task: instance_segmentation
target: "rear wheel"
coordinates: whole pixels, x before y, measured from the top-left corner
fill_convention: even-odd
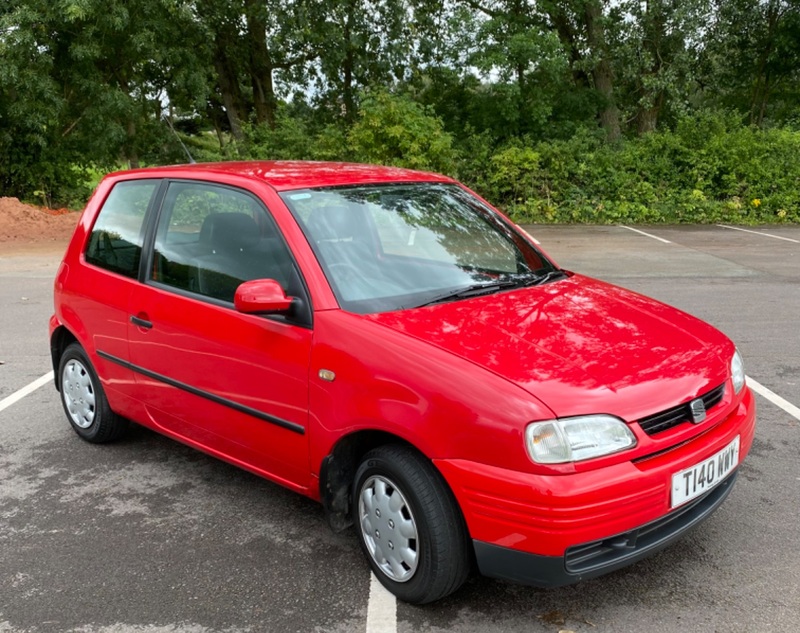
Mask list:
[[[451,492],[438,472],[426,458],[408,447],[397,445],[387,445],[374,449],[366,454],[356,473],[353,500],[353,515],[360,543],[377,578],[397,597],[409,603],[421,604],[440,599],[457,590],[468,577],[470,563],[468,534],[461,513]]]
[[[129,422],[112,411],[109,405],[97,375],[82,347],[76,343],[71,343],[64,351],[60,360],[59,369],[61,401],[70,424],[77,434],[87,441],[95,443],[103,443],[115,440],[122,436],[128,428]]]

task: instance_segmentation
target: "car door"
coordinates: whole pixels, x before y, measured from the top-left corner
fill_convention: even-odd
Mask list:
[[[270,213],[255,196],[237,189],[209,183],[177,181],[169,183],[154,232],[145,280],[132,294],[129,333],[131,363],[151,422],[167,433],[225,459],[301,491],[310,485],[307,436],[308,398],[308,372],[312,335],[309,310],[290,316],[262,316],[239,313],[233,306],[233,293],[240,282],[260,278],[276,278],[289,293],[302,298],[301,305],[309,306],[297,267]]]
[[[76,335],[89,354],[103,382],[107,395],[115,410],[124,415],[134,415],[136,386],[134,375],[126,365],[129,360],[129,349],[127,336],[128,308],[131,294],[138,284],[143,241],[145,236],[147,211],[157,196],[160,179],[127,180],[103,184],[94,201],[102,205],[86,238],[82,258],[85,265],[75,262],[62,264],[56,282],[62,295],[60,301],[63,320]]]

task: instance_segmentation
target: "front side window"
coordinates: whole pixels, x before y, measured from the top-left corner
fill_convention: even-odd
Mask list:
[[[138,274],[144,236],[144,223],[147,210],[159,182],[155,180],[140,180],[118,182],[111,191],[98,215],[90,236],[85,255],[87,262],[134,279]]]
[[[204,183],[177,182],[169,184],[155,236],[154,259],[151,275],[151,280],[176,288],[231,303],[237,287],[244,281],[255,279],[276,279],[287,291],[292,290],[293,268],[291,257],[272,219],[261,204],[251,195],[236,189]]]
[[[459,293],[481,293],[535,283],[557,269],[493,211],[457,185],[433,183],[410,183],[312,189],[283,192],[282,197],[302,226],[342,307],[354,312],[367,313],[401,309],[459,297]]]

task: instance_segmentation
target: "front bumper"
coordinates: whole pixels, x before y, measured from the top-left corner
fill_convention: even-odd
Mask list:
[[[755,399],[748,388],[736,406],[720,421],[693,438],[651,455],[598,468],[563,474],[542,474],[526,473],[464,460],[434,460],[437,466],[449,484],[460,505],[474,545],[481,572],[488,575],[536,585],[557,586],[600,575],[627,565],[664,547],[710,515],[729,493],[735,479],[736,471],[704,495],[674,510],[670,505],[671,479],[674,474],[701,462],[730,444],[737,435],[740,439],[740,464],[750,450],[755,432]]]
[[[726,479],[704,495],[662,518],[636,529],[601,540],[574,546],[568,549],[564,556],[542,556],[495,545],[476,540],[473,542],[478,566],[482,575],[540,587],[557,587],[596,577],[624,567],[650,555],[667,546],[707,518],[721,505],[733,487],[738,471],[734,471]]]

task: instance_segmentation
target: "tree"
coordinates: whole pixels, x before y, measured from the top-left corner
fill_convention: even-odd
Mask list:
[[[710,5],[708,0],[627,0],[620,3],[615,10],[620,14],[614,34],[615,62],[620,83],[620,99],[637,132],[641,134],[654,131],[661,116],[670,103],[679,104],[687,100],[695,85],[696,61],[702,45],[703,32],[710,19]]]
[[[800,93],[800,4],[790,0],[718,0],[715,4],[715,21],[710,25],[706,48],[702,57],[703,69],[702,81],[707,100],[734,107],[743,112],[750,124],[763,125],[771,111],[780,116],[785,116],[795,109]]]
[[[468,61],[493,82],[488,91],[498,104],[507,101],[511,105],[503,114],[503,136],[518,136],[542,131],[551,114],[567,68],[567,61],[557,35],[543,25],[541,17],[526,0],[505,0],[490,7],[479,5],[486,17],[479,22],[475,34],[475,43]]]
[[[182,46],[181,37],[191,25],[191,15],[182,0],[144,0],[131,4],[118,0],[73,0],[57,3],[40,0],[10,0],[0,18],[3,100],[3,158],[5,187],[22,196],[38,190],[47,195],[73,181],[80,170],[94,164],[111,165],[123,160],[137,167],[141,152],[170,142],[167,129],[160,120],[168,85],[203,91],[202,75],[188,61],[191,57]]]
[[[214,70],[214,90],[223,106],[230,130],[236,139],[242,141],[244,137],[242,126],[252,118],[256,124],[265,124],[274,129],[279,99],[276,88],[276,74],[280,72],[291,73],[295,80],[302,78],[305,65],[316,56],[305,21],[308,2],[265,2],[257,0],[196,0],[195,7],[197,22],[212,44],[207,50],[210,65]]]
[[[309,9],[310,25],[314,32],[313,39],[319,55],[318,65],[312,68],[314,88],[325,107],[337,118],[339,114],[351,124],[356,118],[358,91],[373,86],[387,86],[404,77],[413,63],[414,45],[408,24],[411,9],[404,0],[318,0]]]
[[[484,30],[493,36],[494,41],[489,51],[501,52],[506,62],[513,69],[521,104],[530,99],[531,90],[526,85],[526,70],[554,69],[556,64],[567,65],[572,79],[572,90],[580,92],[593,91],[597,94],[597,119],[611,141],[618,138],[621,131],[620,119],[615,97],[613,59],[606,32],[609,19],[608,0],[481,0],[460,0],[488,18]],[[553,44],[557,39],[561,46],[559,51]]]

